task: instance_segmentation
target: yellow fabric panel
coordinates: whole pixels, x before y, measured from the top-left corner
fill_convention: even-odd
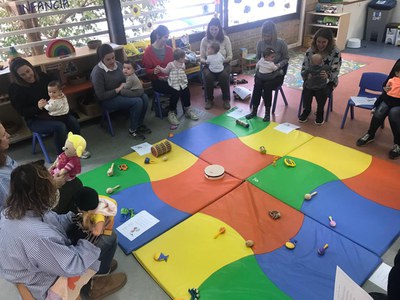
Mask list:
[[[294,149],[300,146],[308,141],[314,137],[307,133],[302,132],[298,130],[294,130],[288,134],[273,129],[280,124],[273,122],[271,122],[269,126],[257,133],[247,136],[239,138],[243,143],[252,148],[259,151],[260,146],[264,146],[267,152],[267,154],[279,156],[283,156]]]
[[[171,151],[165,154],[158,157],[155,157],[150,153],[146,155],[140,156],[137,152],[133,152],[123,157],[124,159],[129,160],[137,164],[143,168],[147,172],[149,176],[151,181],[155,181],[160,180],[171,177],[180,173],[191,167],[198,159],[198,158],[189,152],[174,143],[170,142],[171,144]],[[147,156],[151,160],[150,164],[145,164],[144,161]],[[163,157],[167,157],[166,161],[163,160]]]
[[[372,161],[372,156],[359,151],[336,143],[319,137],[316,137],[311,140],[302,146],[289,153],[290,156],[297,157],[309,161],[322,167],[336,175],[340,180],[353,177],[363,172],[368,168]]]
[[[233,228],[219,220],[207,215],[201,213],[197,213],[191,217],[139,249],[133,252],[134,255],[142,265],[164,290],[173,298],[191,299],[187,291],[190,288],[197,288],[213,273],[225,266],[233,262],[246,256],[253,255],[252,249],[245,246],[245,240]],[[153,255],[160,252],[169,256],[168,261],[154,261]],[[226,232],[215,239],[213,238],[219,231],[220,227],[225,227]]]

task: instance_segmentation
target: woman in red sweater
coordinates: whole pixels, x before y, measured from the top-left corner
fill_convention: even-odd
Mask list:
[[[184,93],[173,88],[167,83],[168,75],[161,72],[155,67],[159,66],[165,68],[169,62],[174,61],[173,53],[173,49],[169,46],[165,44],[169,38],[169,31],[167,27],[160,24],[156,29],[152,31],[150,38],[151,44],[146,49],[143,56],[142,62],[148,76],[152,83],[153,90],[161,93],[170,95],[169,104],[168,120],[171,125],[180,125],[176,115],[177,103],[180,97],[184,108],[186,117],[194,120],[198,117],[194,118],[195,114],[190,107],[190,94]]]

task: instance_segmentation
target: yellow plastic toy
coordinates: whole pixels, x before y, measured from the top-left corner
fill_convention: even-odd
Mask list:
[[[295,167],[296,165],[296,164],[292,159],[286,158],[284,160],[285,165],[289,167]]]

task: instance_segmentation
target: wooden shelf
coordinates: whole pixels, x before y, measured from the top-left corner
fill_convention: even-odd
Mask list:
[[[91,82],[89,81],[85,81],[85,82],[80,84],[74,85],[68,85],[64,87],[63,88],[62,90],[63,92],[66,96],[82,92],[90,90],[93,87]]]

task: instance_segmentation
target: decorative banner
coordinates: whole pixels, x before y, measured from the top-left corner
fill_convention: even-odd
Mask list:
[[[134,6],[133,4],[132,11],[132,15],[135,17],[139,17],[141,14],[141,10],[139,6],[135,4]]]
[[[46,50],[46,56],[49,57],[57,57],[71,55],[69,54],[75,53],[75,49],[73,45],[67,40],[61,39],[56,39],[48,44]]]

